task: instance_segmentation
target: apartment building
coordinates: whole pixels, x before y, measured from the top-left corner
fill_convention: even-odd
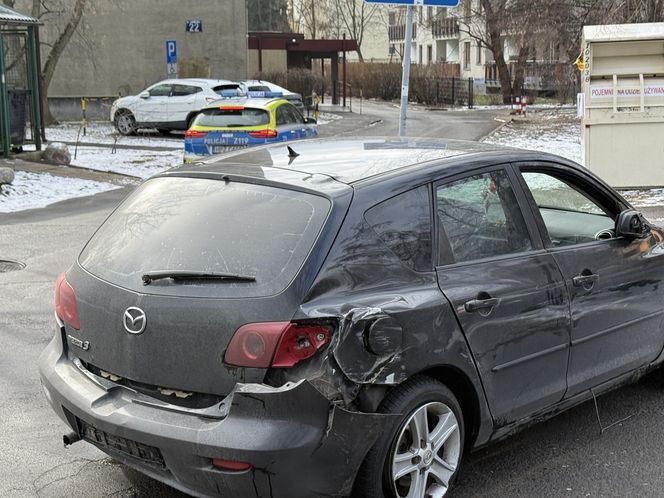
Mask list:
[[[460,5],[452,9],[420,6],[415,8],[413,27],[413,39],[410,55],[412,64],[444,64],[448,66],[445,73],[462,78],[473,78],[476,93],[484,93],[498,90],[500,86],[497,69],[492,52],[477,39],[484,38],[482,14],[479,0],[461,0]],[[561,64],[556,47],[542,46],[534,50],[525,67],[524,89],[542,92],[551,90]],[[395,7],[389,11],[389,25],[388,29],[389,51],[392,61],[401,61],[404,51],[406,9]],[[503,43],[505,58],[512,72],[518,52],[514,36],[506,32]]]

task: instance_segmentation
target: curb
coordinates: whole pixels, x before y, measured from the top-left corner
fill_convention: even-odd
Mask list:
[[[508,118],[510,119],[504,121],[497,118],[494,118],[495,121],[501,121],[503,122],[491,131],[478,139],[477,141],[479,142],[483,142],[488,139],[509,124],[511,124],[513,120],[513,118]]]

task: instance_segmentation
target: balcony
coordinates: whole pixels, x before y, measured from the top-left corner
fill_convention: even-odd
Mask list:
[[[405,31],[406,25],[402,24],[400,25],[390,25],[388,28],[388,37],[390,42],[401,41],[405,40]],[[417,24],[413,22],[413,38],[417,37]]]
[[[449,17],[441,19],[436,19],[431,21],[431,29],[434,39],[442,39],[457,38],[459,34],[459,24],[457,18],[453,17]]]

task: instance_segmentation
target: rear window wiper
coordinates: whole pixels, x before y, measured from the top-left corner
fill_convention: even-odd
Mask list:
[[[175,281],[182,280],[216,280],[234,282],[255,282],[256,278],[253,276],[237,274],[213,272],[195,271],[153,271],[142,274],[142,280],[144,285],[148,285],[154,281],[166,279],[170,279]]]

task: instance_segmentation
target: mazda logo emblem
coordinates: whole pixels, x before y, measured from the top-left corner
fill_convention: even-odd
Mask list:
[[[142,333],[146,329],[147,320],[145,312],[139,308],[135,307],[130,307],[124,312],[123,319],[123,323],[125,330],[129,333],[138,335]]]

